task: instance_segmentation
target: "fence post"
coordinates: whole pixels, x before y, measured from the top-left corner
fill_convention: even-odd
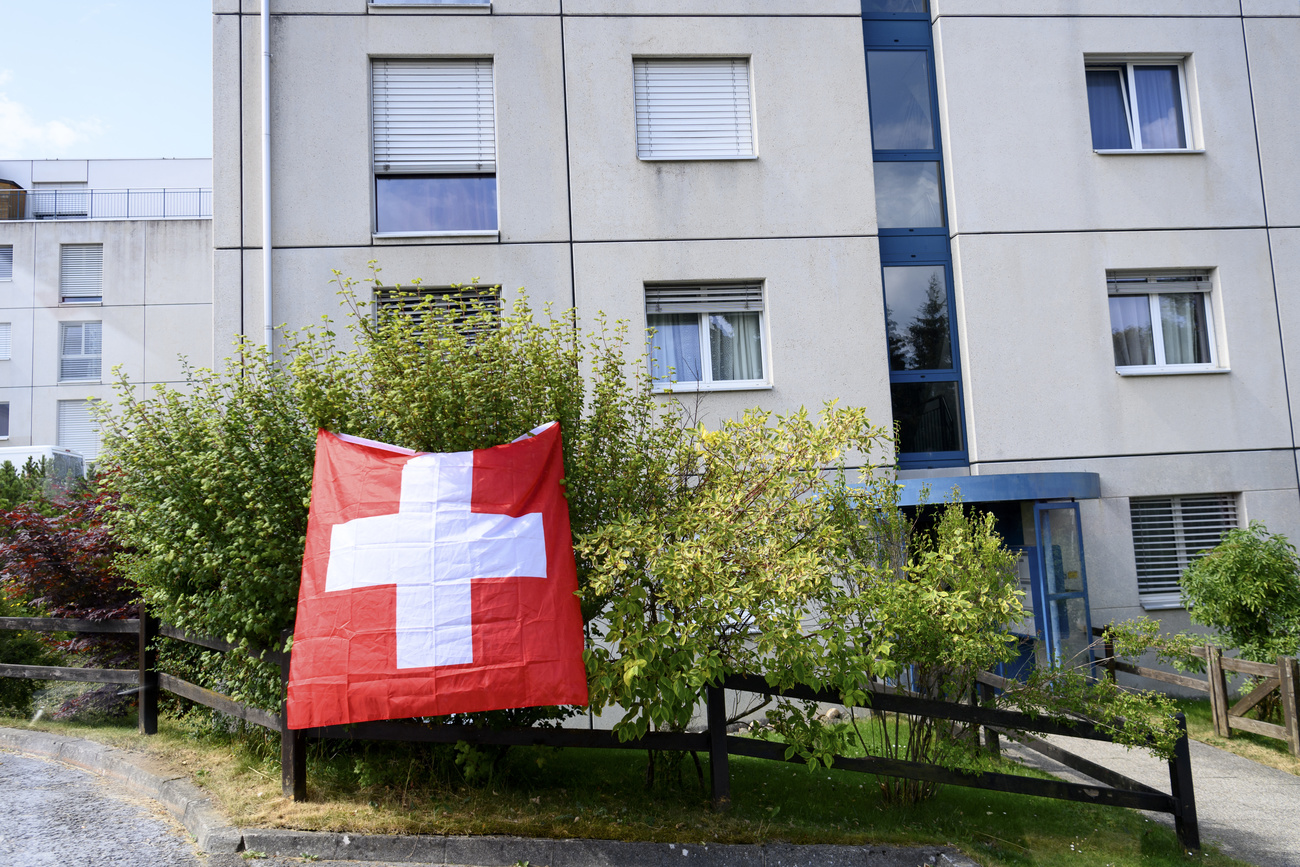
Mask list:
[[[1196,813],[1189,745],[1184,714],[1180,712],[1174,715],[1180,734],[1175,746],[1174,756],[1169,763],[1171,791],[1175,804],[1175,828],[1179,841],[1186,850],[1200,850],[1199,828]]]
[[[159,682],[157,668],[157,652],[154,646],[158,631],[158,621],[149,615],[146,606],[143,602],[139,605],[138,660],[138,732],[144,735],[152,735],[157,733]]]
[[[1229,719],[1226,677],[1221,663],[1222,649],[1208,644],[1206,647],[1207,673],[1213,724],[1216,735],[1226,738],[1231,738],[1231,729]]]
[[[1280,696],[1289,749],[1293,756],[1300,756],[1300,665],[1296,658],[1279,656],[1278,661],[1280,684]]]
[[[292,630],[287,630],[282,634],[280,643],[281,653],[280,662],[282,686],[281,731],[282,795],[296,802],[306,801],[306,771],[305,736],[303,730],[292,730],[288,728],[287,711],[287,690],[289,679],[291,654],[284,648],[292,634]]]
[[[726,741],[726,716],[725,691],[723,687],[707,686],[707,719],[709,739],[713,810],[722,811],[729,810],[731,803],[730,793],[729,762]]]

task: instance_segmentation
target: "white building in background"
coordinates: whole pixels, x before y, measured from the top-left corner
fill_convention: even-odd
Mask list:
[[[7,446],[55,445],[74,449],[93,461],[100,443],[88,401],[111,396],[116,366],[138,387],[182,381],[181,354],[197,365],[212,364],[211,269],[211,159],[175,160],[0,160],[0,443]]]
[[[532,298],[659,329],[657,357],[715,420],[756,404],[780,412],[837,398],[901,429],[900,473],[914,502],[923,483],[993,509],[1010,544],[1020,546],[1039,631],[1060,654],[1088,639],[1088,626],[1149,612],[1183,628],[1176,578],[1190,556],[1251,519],[1300,539],[1293,382],[1300,382],[1300,346],[1287,341],[1300,322],[1300,76],[1294,74],[1300,7],[1292,0],[479,0],[271,0],[272,321],[298,327],[336,310],[330,270],[363,277],[372,258],[392,281],[526,286]],[[218,348],[235,333],[263,331],[259,18],[255,3],[215,0],[214,322]]]

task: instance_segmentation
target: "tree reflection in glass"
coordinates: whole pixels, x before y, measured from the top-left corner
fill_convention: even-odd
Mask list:
[[[883,268],[886,305],[887,343],[891,370],[952,370],[952,347],[944,270],[942,265],[887,267]]]

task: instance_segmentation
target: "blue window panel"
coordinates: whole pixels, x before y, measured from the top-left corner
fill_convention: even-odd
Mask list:
[[[886,325],[890,370],[945,370],[953,368],[953,350],[945,269],[942,265],[884,266],[884,287],[886,306]]]
[[[495,231],[497,227],[496,175],[437,174],[433,175],[381,175],[376,177],[376,199],[377,229],[378,233]]]
[[[874,163],[875,191],[878,225],[879,229],[914,228],[941,228],[945,226],[938,161],[878,161]]]
[[[874,14],[923,14],[928,13],[928,0],[862,0],[862,14],[866,16]]]
[[[1086,82],[1090,116],[1093,149],[1098,150],[1119,150],[1132,148],[1127,107],[1126,84],[1123,69],[1086,70]]]
[[[909,453],[959,453],[964,452],[961,403],[957,381],[925,381],[921,382],[891,382],[891,399],[894,421],[898,428],[899,449],[905,456]]]
[[[932,112],[928,52],[923,50],[868,50],[867,55],[869,102],[874,150],[935,150],[936,142]]]

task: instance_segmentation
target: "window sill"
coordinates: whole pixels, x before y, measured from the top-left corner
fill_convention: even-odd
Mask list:
[[[1153,365],[1137,367],[1116,367],[1116,374],[1123,377],[1138,376],[1204,375],[1225,374],[1230,373],[1231,369],[1227,367],[1191,366],[1158,366]]]
[[[751,382],[679,383],[674,383],[668,386],[653,385],[651,393],[660,394],[694,393],[771,390],[774,386],[769,382]]]
[[[56,385],[63,386],[98,385],[104,384],[101,378],[92,379],[58,380]]]
[[[89,307],[102,306],[103,303],[100,297],[95,299],[77,300],[61,300],[58,304],[62,307]]]
[[[428,231],[377,233],[372,233],[372,243],[381,243],[387,241],[406,241],[416,239],[441,240],[472,239],[482,239],[495,240],[499,239],[499,230],[473,230],[471,231]]]
[[[1140,598],[1140,604],[1143,609],[1149,611],[1180,610],[1184,608],[1181,595],[1161,594],[1163,595],[1154,595]]]
[[[1158,155],[1181,154],[1204,154],[1205,150],[1201,148],[1190,148],[1156,149],[1108,149],[1102,150],[1094,149],[1094,153],[1102,156],[1123,155]]]
[[[710,162],[733,161],[752,161],[758,159],[758,154],[751,155],[736,155],[730,156],[708,155],[669,157],[647,157],[638,155],[638,160],[644,162]]]

